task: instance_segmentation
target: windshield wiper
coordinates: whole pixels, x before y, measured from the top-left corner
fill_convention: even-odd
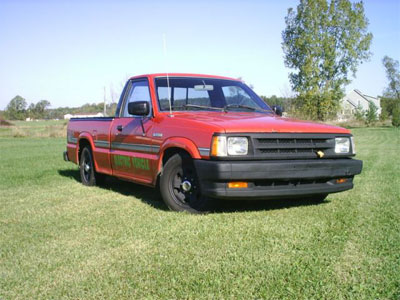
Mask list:
[[[198,105],[190,104],[185,104],[181,107],[188,108],[195,108],[204,109],[219,110],[219,111],[223,110],[223,108],[207,106]]]
[[[229,104],[224,106],[224,110],[225,112],[230,108],[242,108],[252,110],[256,110],[256,108],[249,106],[237,104]]]
[[[231,108],[241,108],[250,110],[255,111],[255,110],[260,111],[268,112],[272,112],[272,110],[266,110],[261,108],[257,108],[245,105],[235,104],[229,104],[223,107],[224,111],[226,112]]]

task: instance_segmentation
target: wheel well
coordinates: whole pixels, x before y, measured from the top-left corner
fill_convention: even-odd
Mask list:
[[[163,155],[162,161],[162,165],[166,165],[165,164],[169,159],[170,158],[174,155],[178,153],[184,155],[188,155],[186,156],[191,157],[191,155],[185,150],[181,148],[174,147],[166,149]]]
[[[156,182],[156,187],[159,187],[160,177],[163,167],[170,158],[174,155],[178,153],[191,157],[191,155],[185,150],[181,148],[176,147],[172,147],[167,149],[166,149],[163,154],[162,163],[161,167],[157,175]]]
[[[82,151],[84,148],[88,146],[90,150],[91,148],[89,141],[86,139],[82,139],[79,141],[79,145],[78,160],[78,166],[80,161]]]

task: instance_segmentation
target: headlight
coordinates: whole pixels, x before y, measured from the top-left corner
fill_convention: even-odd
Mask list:
[[[340,138],[335,138],[335,153],[343,154],[344,153],[349,153],[350,149],[350,138],[346,137],[338,137]]]
[[[234,137],[218,136],[214,136],[212,141],[211,154],[213,156],[217,156],[221,157],[229,155],[248,155],[248,139],[245,137]]]
[[[247,155],[248,151],[248,139],[245,137],[229,137],[228,140],[228,154],[231,155]]]

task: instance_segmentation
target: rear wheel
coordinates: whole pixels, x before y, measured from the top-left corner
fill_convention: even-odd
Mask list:
[[[165,203],[171,210],[178,211],[185,211],[193,213],[199,213],[207,211],[209,208],[208,198],[202,195],[201,192],[197,175],[192,159],[188,155],[182,154],[175,154],[168,160],[163,169],[160,180],[160,192]]]
[[[80,161],[80,170],[81,182],[85,185],[90,186],[94,186],[100,184],[104,181],[104,175],[100,174],[95,171],[93,158],[92,153],[90,147],[84,147],[81,154]]]

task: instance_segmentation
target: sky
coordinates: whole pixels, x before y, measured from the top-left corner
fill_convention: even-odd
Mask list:
[[[291,91],[288,75],[290,71],[284,65],[281,34],[285,27],[284,19],[288,8],[297,6],[298,0],[263,1],[259,0],[238,1],[234,0],[170,1],[132,1],[124,0],[102,1],[88,1],[0,0],[0,110],[5,108],[11,99],[17,95],[24,97],[28,103],[35,103],[43,99],[50,101],[53,107],[80,106],[86,103],[98,103],[102,101],[105,93],[108,103],[113,99],[117,102],[123,84],[128,77],[147,73],[170,72],[197,73],[219,75],[237,78],[242,77],[245,82],[254,86],[254,90],[260,95],[289,96]],[[346,90],[359,89],[365,94],[375,96],[380,95],[387,84],[385,72],[381,62],[385,54],[400,61],[400,0],[365,0],[364,5],[366,15],[370,23],[369,29],[374,35],[370,51],[374,54],[370,60],[359,66],[356,76]],[[167,50],[164,53],[163,40],[165,34]]]

